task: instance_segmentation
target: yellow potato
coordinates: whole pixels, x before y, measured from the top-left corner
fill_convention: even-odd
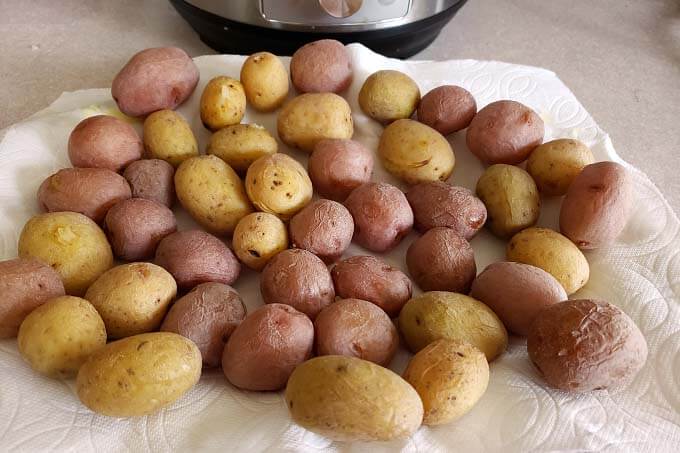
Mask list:
[[[535,181],[539,190],[546,195],[564,195],[574,179],[586,165],[592,164],[595,160],[591,150],[582,142],[572,139],[559,139],[544,143],[535,148],[530,155],[527,162],[527,171]]]
[[[280,58],[273,54],[268,52],[258,52],[248,57],[241,68],[240,79],[243,86],[248,103],[255,109],[262,112],[269,112],[278,108],[284,101],[287,96],[289,89],[289,79],[287,71]]]
[[[215,131],[229,125],[239,124],[245,112],[246,104],[246,97],[243,85],[237,80],[224,76],[220,76],[210,80],[204,89],[200,101],[200,113],[201,119],[205,127],[211,131]]]
[[[223,160],[239,173],[244,173],[251,164],[260,157],[276,153],[279,145],[266,129],[258,125],[244,124],[238,124],[225,127],[214,133],[211,137],[206,150],[207,154],[211,154],[216,156]]]
[[[396,120],[410,118],[416,109],[420,100],[420,91],[416,82],[404,73],[393,70],[382,70],[374,73],[366,79],[359,93],[358,100],[362,111],[372,118],[382,123],[389,123]]]
[[[170,110],[160,110],[151,114],[145,119],[143,129],[143,143],[148,158],[165,160],[175,167],[188,158],[198,155],[198,145],[195,137],[187,121],[177,112]]]
[[[249,268],[260,271],[274,255],[288,248],[288,233],[285,224],[275,215],[263,212],[256,212],[243,217],[237,225],[234,231],[232,243],[235,252],[239,259]]]

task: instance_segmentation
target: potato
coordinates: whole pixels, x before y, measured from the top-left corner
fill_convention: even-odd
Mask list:
[[[84,215],[72,212],[56,212],[34,216],[24,226],[19,238],[18,253],[21,258],[35,258],[42,261],[55,269],[60,276],[66,293],[72,295],[83,295],[87,289],[100,275],[113,266],[113,255],[109,244],[103,231],[90,219]]]
[[[187,294],[173,304],[167,314],[160,328],[161,331],[175,332],[188,338],[196,344],[200,351],[204,367],[220,367],[223,350],[226,342],[235,329],[246,316],[246,308],[237,291],[230,286],[219,283],[210,282],[198,285]]]
[[[448,135],[452,133],[467,128],[470,123],[477,112],[477,107],[475,99],[470,92],[460,86],[450,85],[444,85],[433,89],[422,98],[419,104],[417,112],[418,120],[423,123],[436,130],[443,135]]]
[[[100,168],[68,168],[60,170],[46,179],[39,187],[38,194],[39,204],[44,211],[50,212],[65,211],[78,212],[89,217],[97,223],[102,222],[108,210],[119,201],[131,198],[131,190],[125,178],[108,169]]]
[[[258,125],[244,124],[237,124],[222,128],[213,134],[207,147],[206,153],[214,155],[223,160],[239,173],[245,173],[248,168],[254,161],[263,156],[276,153],[278,149],[278,145],[276,141],[269,133],[266,129]]]
[[[245,95],[248,102],[254,109],[263,112],[270,112],[280,107],[286,98],[289,90],[289,83],[287,71],[280,58],[273,54],[268,52],[258,52],[248,57],[245,61],[240,72],[240,81],[244,89]]]
[[[157,159],[144,159],[131,163],[125,170],[123,174],[131,188],[133,198],[141,198],[151,200],[171,208],[175,200],[174,177],[174,167],[163,160]]]
[[[353,190],[346,200],[345,205],[353,217],[355,226],[354,233],[354,240],[363,247],[374,252],[385,252],[395,247],[411,231],[413,224],[413,213],[403,193],[396,187],[386,183],[367,183]]]
[[[420,91],[416,82],[404,73],[394,70],[381,70],[374,73],[367,78],[361,88],[358,97],[359,106],[365,114],[379,122],[388,123],[400,119],[410,118],[414,112],[420,100]]]
[[[423,425],[439,425],[449,423],[461,417],[472,409],[485,392],[489,381],[489,366],[485,356],[480,350],[467,342],[447,339],[440,339],[431,343],[415,355],[410,361],[403,375],[404,379],[415,388],[423,402],[424,410]]]
[[[558,139],[538,145],[531,153],[527,161],[527,171],[535,181],[538,188],[543,194],[556,196],[564,195],[575,177],[579,174],[584,166],[594,163],[594,157],[590,149],[582,142],[572,139]]]
[[[286,387],[285,400],[293,420],[304,428],[336,441],[384,441],[409,437],[420,427],[423,414],[423,405],[416,391],[405,381],[393,372],[371,362],[352,357],[330,355],[314,358],[298,366],[292,374]]]
[[[133,127],[125,121],[109,115],[96,115],[85,119],[78,123],[69,136],[68,147],[69,159],[74,167],[103,168],[118,172],[132,162],[141,158],[143,151],[142,141]]]
[[[78,297],[68,296],[61,296],[52,299],[39,306],[24,319],[18,333],[18,348],[21,355],[36,372],[55,378],[70,378],[76,375],[80,367],[91,354],[105,346],[107,337],[104,322],[93,306],[87,301]]]
[[[314,188],[321,196],[340,202],[344,201],[352,190],[361,185],[370,181],[374,165],[372,152],[359,142],[346,139],[325,139],[317,143],[308,161],[308,172]]]
[[[485,164],[517,164],[523,162],[536,147],[542,143],[544,134],[544,123],[538,114],[530,108],[518,102],[509,100],[501,100],[489,104],[476,114],[469,125],[466,135],[466,143],[471,152]]]
[[[319,199],[310,203],[292,218],[289,225],[291,242],[292,247],[304,249],[316,255],[328,264],[339,259],[350,245],[354,231],[354,225],[352,217],[348,210],[341,204],[331,200]]]
[[[181,49],[174,47],[163,47],[146,49],[134,55],[115,77],[112,83],[111,94],[119,109],[127,115],[138,117],[163,109],[174,109],[181,104],[192,94],[199,80],[199,71],[191,58]]]
[[[398,269],[390,266],[379,258],[372,256],[353,256],[342,261],[333,267],[331,274],[337,296],[348,299],[353,298],[369,301],[381,308],[391,317],[397,316],[405,303],[411,298],[412,292],[411,282],[407,276]]]
[[[538,314],[530,328],[527,340],[527,347],[530,358],[548,384],[553,387],[567,391],[580,392],[609,388],[618,385],[635,375],[645,363],[648,352],[646,340],[631,318],[619,308],[604,301],[583,299],[566,301],[550,306]]]
[[[623,165],[613,162],[601,162],[587,166],[573,180],[562,203],[559,220],[561,233],[571,240],[581,249],[595,249],[613,242],[623,230],[627,222],[633,206],[633,190],[628,173]]]
[[[115,417],[127,417],[147,415],[171,404],[191,389],[199,380],[201,373],[201,355],[195,344],[188,339],[176,334],[167,332],[157,332],[133,336],[110,343],[90,356],[79,371],[76,382],[76,391],[81,402],[95,413]]]
[[[170,163],[173,167],[177,167],[184,161],[199,154],[197,141],[187,121],[178,113],[171,110],[160,110],[151,114],[145,119],[143,127],[143,141],[147,158],[160,159]]]
[[[470,296],[486,304],[497,314],[507,328],[517,335],[526,336],[532,321],[542,309],[567,299],[567,295],[563,287],[552,275],[540,268],[526,264],[511,262],[497,262],[488,266],[477,276],[472,285]]]
[[[237,80],[224,76],[212,78],[205,87],[200,100],[200,115],[203,125],[208,129],[214,132],[226,126],[239,124],[245,112],[246,106],[246,97],[243,85]]]
[[[177,224],[174,214],[168,207],[153,201],[140,198],[134,198],[122,201],[112,207],[108,212],[105,219],[105,227],[109,241],[116,256],[123,260],[130,261],[137,261],[152,257],[159,242],[166,236],[177,230]]]
[[[309,358],[312,352],[314,332],[313,324],[304,314],[287,305],[279,304],[272,304],[261,307],[248,316],[234,331],[225,346],[222,358],[222,367],[227,380],[236,387],[247,390],[264,391],[274,391],[284,388],[289,377],[294,368]]]
[[[260,272],[270,259],[280,252],[288,248],[288,233],[285,224],[279,218],[272,214],[260,212],[256,212],[243,217],[237,225],[233,235],[232,243],[234,250],[240,261],[250,268]]]
[[[340,93],[348,88],[352,82],[353,74],[351,59],[349,54],[342,43],[336,40],[328,39],[323,39],[308,43],[298,49],[292,56],[290,63],[291,80],[296,89],[303,93],[311,92],[315,93],[328,92]]]
[[[261,157],[252,164],[248,169],[245,180],[246,191],[249,198],[259,210],[273,214],[284,220],[288,220],[310,202],[313,194],[313,189],[311,181],[304,168],[298,161],[287,155],[280,153]]]
[[[162,239],[156,250],[155,263],[167,270],[175,279],[179,288],[185,290],[206,282],[217,282],[230,285],[236,281],[240,272],[240,264],[230,249],[218,238],[202,230],[189,230],[173,233]]]
[[[465,295],[450,292],[436,291],[430,291],[422,294],[408,301],[401,311],[399,318],[399,328],[410,349],[415,353],[421,350],[429,344],[441,338],[468,342],[482,351],[489,362],[498,357],[507,348],[508,338],[506,330],[501,321],[491,309],[481,302]]]
[[[59,274],[51,267],[39,260],[31,258],[19,258],[0,262],[0,293],[2,297],[2,303],[0,303],[0,339],[16,337],[20,324],[28,314],[48,300],[65,294],[64,287]]]
[[[469,241],[483,227],[487,218],[487,211],[484,203],[466,188],[451,185],[441,181],[422,182],[412,187],[406,192],[406,197],[414,213],[414,227],[422,233],[436,227],[446,227],[452,229],[460,236]]]
[[[506,238],[520,231],[533,225],[537,222],[540,212],[540,199],[537,187],[529,174],[521,168],[511,165],[498,164],[488,167],[479,179],[476,186],[476,193],[486,207],[488,215],[487,226],[497,237]]]
[[[419,122],[408,119],[400,119],[387,126],[381,135],[378,147],[378,154],[385,169],[391,174],[409,184],[415,184],[427,181],[446,180],[452,174],[455,163],[455,157],[449,142],[435,130]]]
[[[324,139],[350,139],[353,134],[353,121],[349,104],[341,97],[333,93],[308,93],[297,96],[285,104],[277,118],[277,129],[280,139],[287,145],[311,153],[318,142]]]
[[[409,246],[406,256],[406,261],[409,272],[416,283],[423,291],[430,291],[434,290],[467,293],[476,275],[476,267],[473,250],[469,243],[452,229],[441,227],[436,227],[428,231]]]
[[[589,278],[589,267],[588,262],[582,252],[566,237],[550,229],[533,227],[523,230],[511,238],[506,250],[506,255],[508,260],[536,266],[551,274],[563,287],[569,296],[585,285]]]
[[[317,257],[308,251],[300,249],[290,249],[281,252],[272,258],[263,270],[260,281],[260,288],[264,304],[286,304],[291,306],[305,314],[313,320],[322,309],[334,302],[335,294],[332,280],[326,265]]]
[[[217,235],[231,235],[240,219],[253,211],[245,191],[243,182],[232,168],[218,157],[212,156],[196,156],[182,163],[175,173],[174,181],[178,200],[194,220],[210,232]]]
[[[149,263],[140,262],[121,265],[114,267],[103,274],[89,287],[84,297],[96,308],[103,320],[109,337],[115,339],[136,335],[156,330],[161,324],[170,303],[177,294],[177,285],[171,274],[159,266]]]

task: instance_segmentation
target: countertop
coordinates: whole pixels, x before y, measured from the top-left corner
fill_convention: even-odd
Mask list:
[[[676,212],[680,212],[680,165],[676,156],[680,151],[680,3],[676,0],[574,0],[567,2],[536,0],[469,0],[431,46],[413,58],[422,59],[449,59],[466,58],[498,60],[552,69],[572,90],[603,129],[609,133],[617,150],[622,157],[647,173],[665,195]],[[113,2],[104,0],[1,0],[0,5],[0,130],[47,106],[64,91],[110,86],[112,78],[132,54],[144,48],[170,45],[182,47],[192,56],[213,53],[165,0],[126,0]]]

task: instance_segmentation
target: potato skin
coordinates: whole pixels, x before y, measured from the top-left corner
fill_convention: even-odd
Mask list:
[[[323,39],[308,43],[296,50],[291,59],[290,64],[291,80],[296,89],[303,93],[317,93],[328,92],[339,93],[345,90],[350,86],[353,76],[353,71],[350,56],[342,43],[336,40],[328,39]]]
[[[345,205],[353,217],[355,226],[354,233],[354,240],[363,247],[374,252],[385,252],[393,248],[411,231],[413,224],[413,213],[403,193],[396,187],[386,183],[379,182],[365,184],[353,190],[345,201]]]
[[[595,249],[613,242],[619,235],[625,226],[633,206],[633,192],[628,173],[624,166],[614,162],[600,162],[585,167],[581,173],[576,176],[570,186],[562,203],[559,220],[560,224],[560,231],[581,249]]]
[[[488,215],[487,225],[494,235],[503,238],[507,238],[520,231],[533,225],[537,222],[540,212],[540,198],[537,187],[529,174],[521,168],[511,165],[497,164],[488,167],[479,179],[476,186],[476,193],[486,207]]]
[[[66,293],[72,295],[83,295],[87,289],[100,275],[113,266],[113,255],[109,244],[103,231],[89,218],[81,214],[73,212],[56,212],[33,216],[24,226],[20,235],[18,246],[18,253],[20,258],[36,258],[51,266],[60,275]]]
[[[74,377],[89,355],[105,346],[107,337],[103,321],[93,306],[87,301],[78,297],[68,296],[61,296],[52,299],[39,306],[24,319],[19,330],[17,341],[19,352],[35,371],[53,378],[67,378]]]
[[[411,350],[416,353],[434,341],[442,338],[467,342],[480,349],[485,355],[489,362],[498,357],[507,348],[508,336],[502,322],[492,310],[480,301],[464,295],[456,293],[439,291],[431,291],[422,294],[408,301],[401,311],[399,318],[399,329]]]
[[[542,143],[544,134],[544,123],[538,114],[530,108],[518,102],[509,100],[501,100],[489,104],[478,112],[472,120],[467,130],[466,137],[466,143],[471,152],[485,164],[517,164],[523,162],[536,147]]]
[[[564,288],[567,295],[571,295],[586,284],[589,278],[589,264],[582,252],[566,237],[550,229],[532,227],[524,230],[513,236],[506,248],[506,255],[508,260],[527,264],[541,268],[557,279]]]
[[[187,121],[177,112],[170,110],[160,110],[151,114],[145,119],[143,127],[143,140],[146,158],[161,159],[169,163],[176,168],[184,161],[199,154],[197,141]]]
[[[168,332],[154,332],[130,337],[110,343],[90,356],[83,366],[79,370],[76,382],[76,391],[81,402],[95,413],[114,417],[127,417],[147,415],[176,401],[198,382],[201,374],[201,355],[195,344],[182,336]]]
[[[131,190],[125,178],[108,169],[100,168],[65,168],[47,178],[40,186],[38,192],[38,198],[41,208],[47,212],[69,211],[83,214],[98,223],[102,222],[108,210],[118,202],[131,197]]]
[[[313,321],[322,309],[334,302],[335,294],[332,279],[326,265],[316,256],[306,250],[298,249],[290,249],[281,252],[274,256],[268,263],[261,274],[260,287],[263,300],[265,304],[287,304],[307,315]]]
[[[230,249],[218,238],[202,230],[188,230],[173,233],[165,237],[157,247],[154,262],[171,273],[180,289],[189,289],[206,282],[217,282],[230,285],[236,281],[240,272],[240,264]]]
[[[424,411],[423,424],[432,426],[450,423],[470,411],[486,391],[489,379],[489,366],[485,356],[479,349],[464,341],[440,339],[431,343],[415,355],[410,361],[402,377],[413,386],[423,401]]]
[[[187,294],[175,302],[171,307],[162,323],[160,330],[177,333],[190,339],[196,344],[200,351],[204,367],[220,367],[222,355],[226,341],[240,323],[246,316],[246,308],[241,298],[236,290],[229,286],[221,283],[210,282],[198,285]]]
[[[443,85],[435,88],[426,94],[421,100],[418,107],[418,121],[423,123],[436,130],[443,135],[448,135],[452,133],[467,128],[470,123],[477,112],[477,107],[475,99],[470,92],[460,86],[450,85]]]
[[[127,115],[138,117],[147,115],[157,110],[168,109],[173,110],[187,99],[193,92],[198,82],[200,74],[192,59],[181,49],[174,47],[163,47],[146,49],[134,55],[115,77],[112,83],[111,94],[119,109]]]
[[[174,177],[174,167],[163,160],[157,159],[143,159],[132,163],[126,168],[123,174],[131,188],[133,198],[141,198],[154,201],[171,208],[175,200]]]
[[[277,129],[279,137],[286,145],[311,153],[318,142],[324,139],[351,139],[353,132],[353,121],[350,106],[343,98],[333,93],[305,93],[294,98],[284,105],[277,119]]]
[[[227,380],[236,387],[247,390],[262,391],[274,391],[284,388],[289,377],[295,368],[311,356],[313,345],[314,331],[313,324],[307,316],[290,306],[282,304],[270,304],[255,310],[235,329],[225,346],[222,358],[222,367]]]
[[[612,387],[636,374],[645,363],[648,352],[646,340],[631,318],[619,308],[604,301],[591,299],[565,301],[554,305],[542,311],[535,319],[531,326],[527,340],[527,347],[530,358],[548,384],[553,387],[567,391],[582,392]]]
[[[399,119],[410,118],[417,107],[420,100],[420,91],[416,82],[406,74],[395,70],[381,70],[372,74],[366,79],[359,92],[358,99],[360,107],[365,114],[379,122],[386,124]]]
[[[535,181],[540,192],[550,196],[564,195],[575,177],[580,173],[585,166],[591,164],[595,161],[591,150],[582,142],[572,139],[558,139],[541,144],[532,151],[527,161],[527,171]]]
[[[330,355],[314,358],[298,366],[292,374],[286,387],[285,400],[293,420],[304,428],[336,441],[384,441],[407,438],[419,428],[423,414],[423,405],[416,391],[405,381],[392,371],[371,362],[352,357]]]
[[[286,226],[281,219],[272,214],[261,212],[256,212],[243,217],[237,225],[233,235],[232,244],[234,250],[240,261],[253,270],[261,271],[270,259],[280,252],[288,248],[288,232]]]
[[[116,256],[127,261],[137,261],[152,257],[159,242],[166,236],[177,230],[177,224],[174,214],[168,207],[153,201],[140,198],[124,200],[113,206],[108,212],[105,219],[105,227],[109,241]]]
[[[452,185],[441,181],[433,181],[420,183],[411,187],[406,193],[406,197],[414,213],[414,227],[420,232],[425,232],[436,227],[446,227],[452,229],[460,236],[469,241],[483,227],[487,218],[487,209],[482,201],[466,188]]]
[[[428,231],[422,236],[415,240],[409,247],[406,254],[406,261],[409,272],[414,280],[423,291],[431,291],[435,290],[467,293],[476,275],[476,266],[474,258],[474,251],[468,242],[451,229],[443,227],[436,227]]]
[[[499,317],[507,329],[518,335],[524,336],[528,334],[531,323],[541,310],[552,305],[567,299],[567,294],[562,286],[552,275],[540,268],[526,264],[511,262],[497,262],[489,265],[477,276],[472,285],[470,296],[484,303],[492,309]]]
[[[246,95],[242,84],[237,80],[224,76],[219,76],[210,80],[205,87],[201,96],[200,103],[200,115],[202,122],[205,127],[213,132],[227,126],[240,123],[245,112],[246,104]]]
[[[235,124],[223,128],[212,134],[205,153],[214,155],[223,160],[239,173],[245,173],[250,165],[259,158],[265,155],[270,155],[276,153],[278,149],[278,145],[276,141],[265,128],[252,124]]]
[[[331,263],[339,259],[351,243],[354,231],[354,225],[352,217],[348,210],[341,204],[331,200],[319,199],[310,203],[292,218],[289,225],[291,243],[292,247],[304,249],[316,255],[327,263]]]
[[[240,72],[240,79],[248,103],[255,109],[262,112],[270,112],[281,106],[286,99],[289,89],[288,73],[280,58],[273,54],[268,52],[258,52],[248,57],[245,61]]]
[[[326,139],[318,142],[309,158],[308,165],[308,172],[314,188],[322,197],[341,202],[345,200],[352,190],[361,185],[370,181],[373,171],[374,162],[372,152],[359,142],[347,139]]]
[[[68,147],[69,159],[74,167],[103,168],[118,172],[132,162],[141,158],[143,151],[142,141],[133,127],[129,124],[115,117],[107,115],[96,115],[85,119],[78,123],[69,136]]]
[[[0,304],[0,338],[11,338],[17,335],[21,323],[27,315],[48,300],[65,294],[64,286],[58,273],[51,267],[36,258],[17,258],[12,260],[0,261],[0,290],[3,300]]]
[[[381,308],[391,317],[397,316],[405,303],[412,297],[412,285],[410,280],[402,271],[389,265],[377,257],[371,256],[354,256],[341,261],[331,269],[331,274],[335,287],[336,295],[342,298],[354,298],[369,301]]]
[[[398,119],[385,128],[380,138],[378,149],[378,154],[385,169],[391,174],[409,184],[415,184],[426,181],[447,180],[452,173],[455,163],[455,156],[450,144],[440,133],[426,125],[410,119]]]

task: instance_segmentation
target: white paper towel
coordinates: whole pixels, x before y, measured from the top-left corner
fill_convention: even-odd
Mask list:
[[[255,393],[239,391],[227,384],[220,371],[206,371],[197,386],[172,406],[146,418],[116,419],[95,415],[79,403],[71,381],[57,381],[37,375],[18,356],[15,340],[0,341],[0,450],[5,451],[218,451],[250,452],[263,451],[359,451],[388,452],[589,450],[675,452],[680,451],[680,222],[654,185],[641,173],[631,167],[635,184],[635,212],[618,242],[607,249],[586,253],[591,265],[591,281],[573,297],[599,297],[618,305],[636,321],[647,339],[650,352],[648,362],[634,380],[623,387],[577,395],[547,389],[528,360],[524,340],[512,337],[508,351],[491,365],[491,378],[487,393],[469,414],[453,424],[434,428],[423,427],[409,440],[370,444],[333,443],[291,423],[281,393]],[[401,61],[384,58],[359,45],[349,45],[355,69],[355,81],[345,95],[354,112],[355,138],[375,150],[382,128],[359,110],[356,96],[363,80],[375,70],[391,68],[406,72],[417,81],[423,93],[441,84],[456,84],[471,90],[480,108],[495,99],[514,99],[533,107],[546,122],[546,138],[575,137],[590,145],[597,159],[620,161],[609,139],[554,73],[540,68],[470,60],[438,62]],[[28,218],[38,212],[35,192],[43,179],[57,169],[70,166],[65,149],[70,131],[82,118],[99,113],[119,114],[107,88],[64,93],[53,105],[29,119],[8,129],[0,148],[0,259],[14,258],[19,231]],[[178,110],[189,120],[203,150],[210,135],[201,124],[198,112],[199,96],[208,79],[220,74],[237,78],[244,56],[208,56],[195,59],[202,76],[194,95]],[[484,168],[465,148],[464,132],[449,137],[456,153],[457,164],[451,182],[472,188]],[[478,269],[504,257],[504,243],[483,231],[473,241]],[[261,304],[256,273],[245,271],[236,285],[251,310]],[[544,199],[539,225],[556,228],[559,199]],[[244,122],[260,123],[275,135],[275,114],[263,115],[248,109]],[[414,234],[385,258],[392,264],[405,270],[404,253]],[[402,372],[409,355],[401,351],[391,367]],[[374,179],[397,183],[376,164]],[[178,208],[180,229],[194,226],[193,222]],[[306,155],[281,145],[282,150],[306,162]],[[366,253],[354,245],[347,255]]]

